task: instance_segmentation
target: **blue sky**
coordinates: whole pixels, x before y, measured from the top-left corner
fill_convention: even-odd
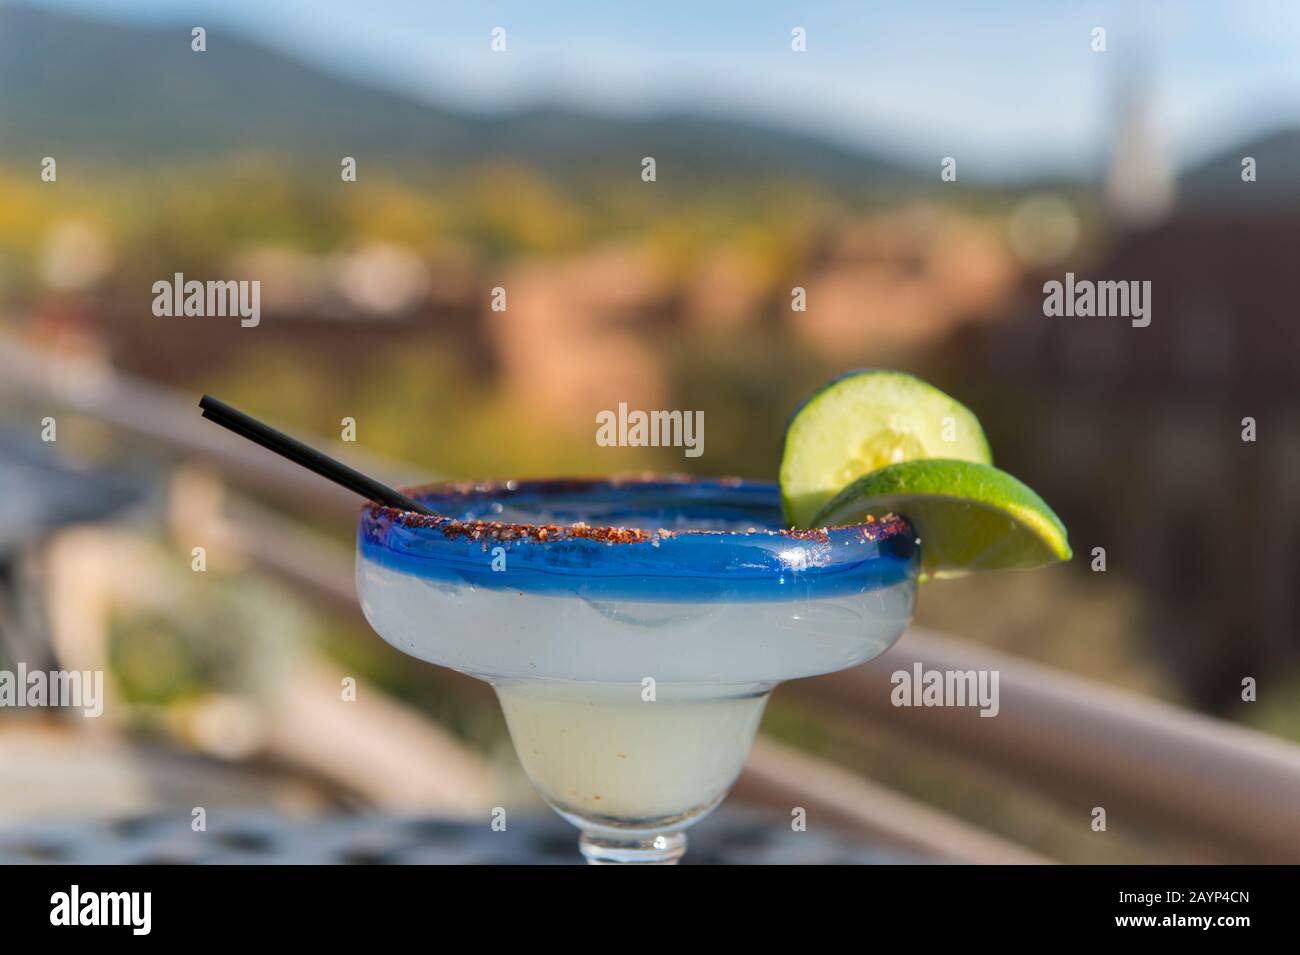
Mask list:
[[[1300,121],[1300,0],[1002,0],[868,0],[814,3],[719,0],[705,2],[589,0],[514,2],[388,0],[25,0],[35,5],[127,19],[231,29],[335,71],[451,105],[494,111],[543,100],[618,114],[686,108],[773,123],[911,158],[953,155],[984,175],[1094,171],[1103,152],[1118,77],[1144,74],[1158,129],[1180,164],[1193,161],[1254,134]],[[508,53],[491,54],[488,33],[497,25],[507,28]],[[808,52],[792,54],[789,31],[799,25],[808,31]],[[1090,52],[1090,30],[1106,27],[1108,52]]]

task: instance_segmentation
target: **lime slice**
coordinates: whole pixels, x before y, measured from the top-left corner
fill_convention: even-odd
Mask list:
[[[956,460],[930,459],[899,463],[868,474],[840,492],[816,515],[814,526],[832,526],[859,522],[868,515],[900,514],[910,520],[920,539],[923,572],[930,577],[953,577],[979,570],[1036,567],[1071,558],[1066,529],[1058,517],[1033,490],[1007,473],[988,465]]]
[[[959,459],[991,464],[991,451],[978,420],[968,409],[941,391],[915,377],[898,371],[854,371],[833,381],[811,396],[795,413],[788,427],[779,477],[786,519],[794,527],[814,527],[813,516],[836,494],[862,475],[892,464],[922,458]]]

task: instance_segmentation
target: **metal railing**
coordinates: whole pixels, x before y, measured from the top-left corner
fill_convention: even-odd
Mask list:
[[[1194,835],[1196,841],[1215,845],[1230,858],[1278,862],[1300,860],[1300,746],[1270,735],[1113,688],[979,646],[913,627],[896,646],[870,664],[790,686],[812,701],[1013,774],[1016,779],[1053,792],[1086,821],[1096,807],[1104,808],[1110,825],[1134,820]],[[891,673],[912,670],[918,662],[925,671],[996,671],[999,675],[999,711],[995,719],[981,718],[976,709],[953,707],[899,709],[890,704]]]
[[[1140,818],[1218,845],[1237,861],[1300,861],[1300,746],[915,627],[895,648],[869,665],[790,685],[790,691],[812,703],[1014,774],[1016,781],[1051,791],[1081,814],[1081,825],[1096,806],[1105,808],[1110,818]],[[62,360],[0,337],[0,385],[16,389],[29,402],[50,402],[94,417],[185,456],[203,460],[233,480],[298,503],[306,502],[355,519],[356,503],[348,494],[218,429],[201,426],[191,397],[99,367]],[[760,740],[739,790],[772,805],[819,806],[829,817],[894,843],[966,861],[1045,861],[1022,848],[795,751]],[[350,553],[281,517],[245,508],[233,515],[246,553],[299,586],[356,610]],[[961,707],[899,708],[890,705],[890,673],[918,663],[928,670],[998,670],[1001,708],[995,720]],[[398,484],[420,477],[407,469],[342,446],[330,450],[357,467]]]

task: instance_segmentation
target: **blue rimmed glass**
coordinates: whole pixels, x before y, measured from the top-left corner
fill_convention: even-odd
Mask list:
[[[358,537],[357,587],[367,620],[385,640],[410,655],[484,679],[497,690],[523,768],[549,805],[581,830],[580,849],[591,862],[673,862],[686,850],[685,829],[718,805],[738,775],[770,692],[779,681],[843,669],[879,655],[896,641],[912,615],[920,549],[911,528],[901,518],[815,531],[782,530],[779,491],[772,483],[713,479],[633,478],[437,485],[409,492],[442,516],[433,518],[373,505],[363,508]]]

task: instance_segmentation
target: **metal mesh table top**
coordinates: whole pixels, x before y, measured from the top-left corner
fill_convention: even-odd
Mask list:
[[[266,812],[213,813],[208,816],[206,831],[194,832],[188,815],[172,813],[111,821],[85,820],[34,823],[0,830],[0,864],[580,864],[576,831],[557,818],[540,815],[509,821],[504,831],[494,831],[488,822],[378,815],[339,815],[306,822]],[[932,861],[811,825],[807,831],[793,831],[785,818],[726,808],[700,823],[691,832],[686,864],[869,864]]]

